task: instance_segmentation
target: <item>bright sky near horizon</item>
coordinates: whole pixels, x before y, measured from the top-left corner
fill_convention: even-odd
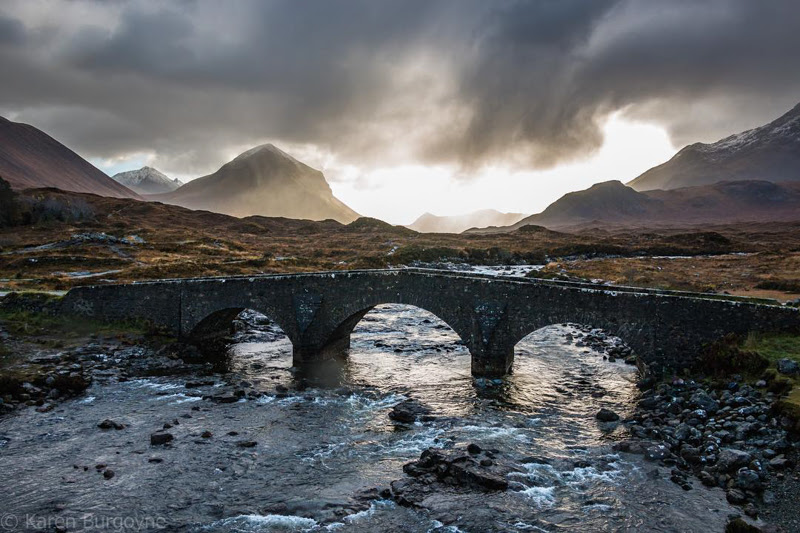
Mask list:
[[[566,193],[587,188],[595,183],[611,180],[629,181],[648,169],[669,159],[676,151],[665,128],[656,125],[629,120],[616,113],[609,116],[602,128],[604,139],[602,147],[589,157],[546,170],[523,172],[501,167],[484,168],[469,178],[453,180],[457,167],[445,165],[432,166],[412,165],[377,168],[366,171],[352,165],[339,165],[333,157],[302,146],[286,149],[302,161],[323,171],[336,196],[362,215],[378,218],[394,224],[410,224],[425,212],[441,215],[458,215],[484,209],[531,214],[539,212]],[[127,170],[137,169],[151,162],[152,156],[135,154],[122,160],[93,159],[92,163],[110,175]],[[171,175],[187,182],[199,176]]]
[[[359,213],[378,218],[397,224],[409,224],[425,212],[441,215],[455,215],[491,208],[504,212],[531,214],[539,212],[566,193],[587,188],[595,183],[611,180],[629,181],[648,169],[666,161],[676,153],[665,129],[656,125],[629,121],[614,113],[603,126],[604,140],[601,149],[587,158],[546,170],[521,172],[499,167],[489,167],[469,179],[453,180],[454,168],[443,166],[406,166],[379,169],[363,176],[354,168],[328,169],[326,175],[337,176],[331,184],[335,194]]]

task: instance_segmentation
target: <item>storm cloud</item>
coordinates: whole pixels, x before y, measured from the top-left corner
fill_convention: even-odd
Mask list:
[[[461,1],[250,1],[110,2],[39,0],[9,0],[0,5],[0,114],[38,126],[87,156],[113,159],[136,153],[155,154],[154,165],[169,173],[202,174],[215,170],[236,150],[265,140],[313,147],[346,163],[369,167],[411,163],[447,163],[463,168],[462,176],[483,165],[504,164],[523,169],[546,168],[587,155],[602,145],[602,122],[613,111],[665,125],[677,146],[698,140],[710,140],[771,120],[800,101],[800,4],[792,0],[650,1],[621,0]]]

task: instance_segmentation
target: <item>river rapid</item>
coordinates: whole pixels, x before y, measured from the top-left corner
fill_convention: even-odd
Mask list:
[[[625,433],[622,425],[600,423],[594,416],[603,406],[624,416],[632,410],[637,392],[634,366],[611,362],[577,343],[582,332],[574,326],[558,325],[534,332],[517,345],[513,375],[503,380],[474,379],[470,374],[470,356],[452,329],[429,313],[409,306],[383,305],[368,313],[354,331],[349,359],[309,377],[292,368],[291,343],[262,317],[246,313],[229,351],[227,372],[123,379],[112,370],[116,360],[148,357],[147,349],[134,346],[92,356],[105,362],[87,392],[43,414],[29,408],[0,420],[0,468],[5,483],[0,495],[1,530],[28,531],[175,531],[198,532],[313,531],[723,531],[728,515],[736,511],[725,502],[723,491],[699,487],[687,492],[669,480],[669,471],[634,455],[615,453],[610,446]],[[402,467],[429,447],[464,449],[471,442],[514,465],[507,492],[444,491],[427,500],[423,508],[407,508],[379,495],[393,480],[405,478]],[[432,419],[403,426],[387,417],[393,406],[410,397],[430,408]],[[150,445],[150,435],[167,424],[174,440],[165,446]],[[96,425],[106,418],[126,425],[122,430],[101,430]],[[211,400],[239,395],[238,401],[227,403]]]

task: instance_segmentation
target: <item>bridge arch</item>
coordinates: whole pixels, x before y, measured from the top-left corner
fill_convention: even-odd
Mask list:
[[[364,310],[360,310],[349,317],[332,333],[330,340],[334,341],[344,335],[349,336],[356,332],[359,325],[363,323],[365,317],[375,310],[389,306],[399,306],[400,309],[408,309],[416,311],[420,315],[420,319],[424,321],[431,321],[426,315],[446,326],[448,332],[457,337],[460,343],[464,344],[465,340],[448,322],[435,313],[421,307],[410,304],[388,303],[383,303],[372,306]],[[397,329],[398,332],[402,330]]]
[[[198,347],[203,355],[216,358],[224,356],[227,339],[234,333],[233,325],[237,318],[246,310],[251,310],[264,316],[280,328],[294,346],[295,341],[291,336],[281,318],[274,313],[266,312],[258,308],[249,305],[235,306],[227,306],[223,305],[210,311],[196,322],[184,336],[190,342]]]
[[[330,313],[323,321],[318,322],[308,334],[319,340],[308,352],[295,350],[295,360],[300,364],[313,362],[315,360],[345,357],[350,347],[352,333],[364,317],[375,308],[382,305],[400,305],[412,307],[430,313],[450,328],[465,345],[469,345],[471,338],[470,324],[458,310],[425,298],[417,298],[409,299],[401,297],[371,295],[372,297],[356,299]]]

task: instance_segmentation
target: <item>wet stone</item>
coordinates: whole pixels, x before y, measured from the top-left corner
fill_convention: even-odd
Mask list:
[[[621,418],[618,414],[611,410],[603,408],[597,412],[596,417],[599,421],[604,422],[612,422],[617,421]]]
[[[408,424],[416,422],[418,420],[426,419],[430,413],[430,409],[426,406],[414,399],[407,399],[395,405],[389,413],[389,418],[397,422]]]
[[[101,429],[108,430],[108,429],[121,430],[125,428],[125,425],[116,421],[109,419],[105,419],[99,423],[98,423],[97,427]]]
[[[169,433],[153,433],[150,437],[150,441],[151,445],[165,445],[170,442],[174,439],[173,435]]]

